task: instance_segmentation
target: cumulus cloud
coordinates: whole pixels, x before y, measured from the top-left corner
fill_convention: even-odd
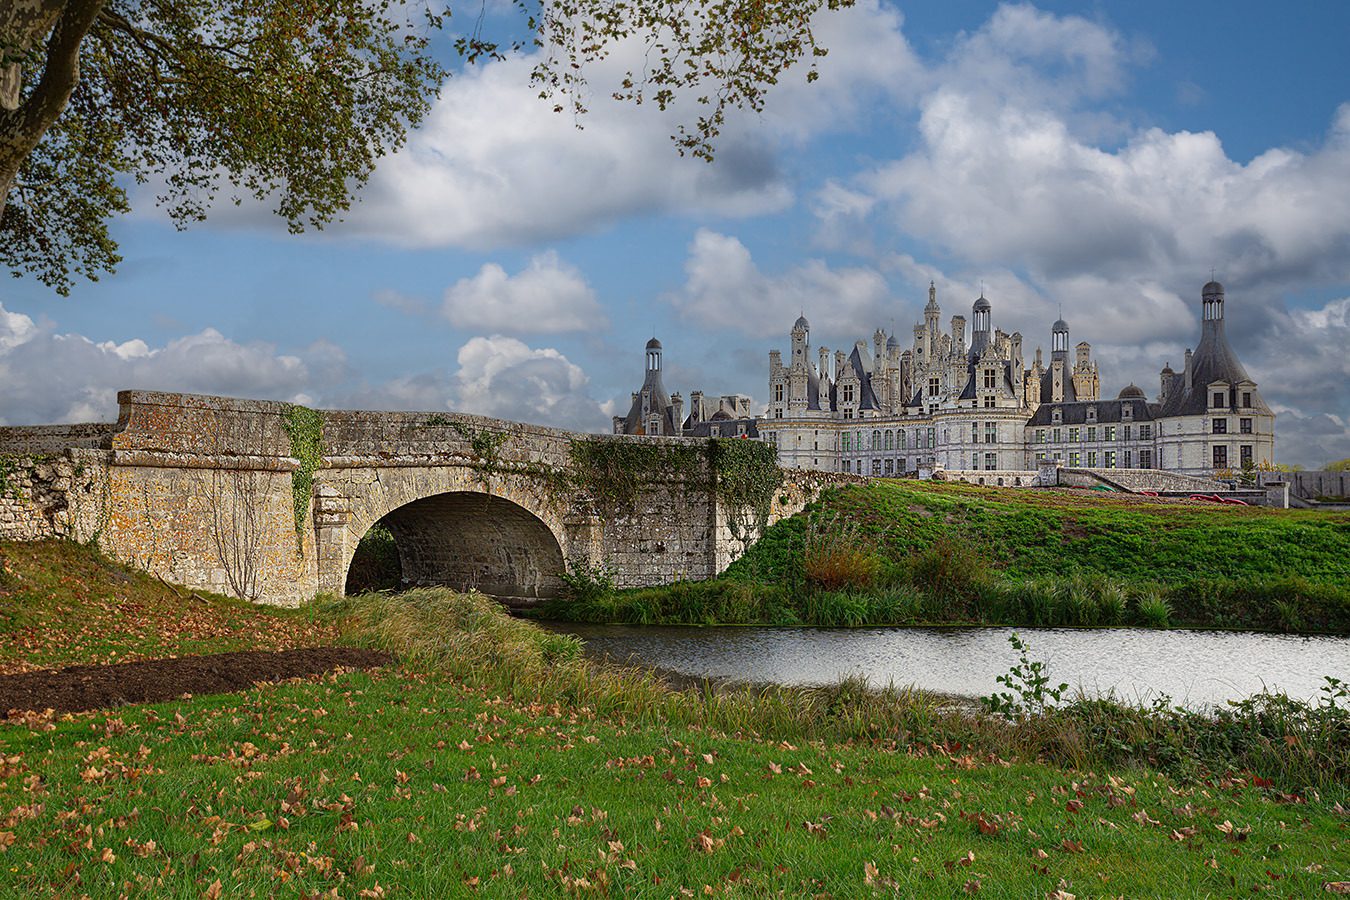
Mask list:
[[[602,430],[608,421],[600,406],[587,395],[588,378],[581,369],[556,350],[549,348],[535,349],[514,338],[496,335],[489,337],[475,337],[460,348],[457,359],[460,368],[453,379],[461,408],[494,417],[545,424],[582,431]]]
[[[455,327],[462,330],[506,334],[559,333],[608,328],[609,321],[584,277],[575,267],[560,262],[556,252],[548,251],[534,257],[527,268],[509,277],[499,264],[485,263],[475,276],[462,279],[446,290],[440,314]]]
[[[588,393],[589,380],[580,367],[552,348],[534,349],[511,337],[474,337],[460,348],[456,373],[437,370],[368,383],[352,369],[342,348],[323,338],[294,353],[279,353],[276,345],[265,342],[237,343],[213,329],[171,339],[159,348],[137,338],[123,343],[97,342],[79,334],[58,334],[52,322],[35,323],[29,316],[7,311],[0,303],[0,382],[7,386],[0,407],[0,424],[15,425],[116,420],[116,391],[135,388],[286,401],[327,408],[455,410],[586,431],[602,430],[609,419]]]
[[[763,273],[739,239],[704,228],[695,233],[685,265],[686,281],[683,287],[666,298],[684,318],[707,330],[735,330],[755,338],[782,335],[801,311],[820,311],[825,329],[844,333],[856,329],[874,327],[889,293],[884,277],[874,268],[832,269],[820,260],[809,260],[777,276]]]
[[[901,33],[902,16],[877,0],[864,0],[854,8],[820,16],[817,35],[830,53],[817,61],[819,79],[807,85],[805,59],[771,89],[769,106],[761,117],[732,109],[719,137],[713,163],[679,155],[669,136],[706,109],[681,96],[663,113],[651,102],[638,106],[611,101],[607,92],[628,70],[641,71],[646,50],[636,39],[613,45],[609,59],[589,65],[586,74],[595,91],[583,117],[554,114],[529,81],[537,56],[519,56],[468,68],[447,82],[431,113],[402,150],[381,163],[362,199],[335,231],[415,246],[499,247],[548,240],[593,231],[634,215],[665,212],[741,217],[783,210],[793,201],[793,189],[776,162],[780,144],[858,125],[858,118],[878,97],[911,103],[923,71]]]
[[[139,388],[290,400],[314,379],[304,360],[294,355],[279,354],[275,345],[267,342],[237,343],[213,329],[171,339],[165,346],[152,349],[140,338],[117,344],[109,341],[97,343],[82,335],[56,333],[54,322],[35,323],[26,315],[6,312],[0,304],[0,380],[6,387],[1,415],[8,424],[110,420],[117,416],[116,393],[118,389]]]

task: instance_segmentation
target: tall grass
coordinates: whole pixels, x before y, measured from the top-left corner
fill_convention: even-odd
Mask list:
[[[1235,777],[1248,771],[1291,792],[1313,787],[1340,792],[1350,780],[1350,690],[1330,678],[1322,702],[1311,705],[1269,692],[1210,712],[1171,707],[1165,697],[1148,706],[1080,696],[1062,705],[1037,704],[1014,719],[978,714],[973,706],[912,688],[872,686],[857,675],[820,689],[775,686],[752,688],[706,683],[699,689],[678,691],[651,672],[585,662],[577,639],[543,631],[533,624],[511,618],[490,598],[425,588],[398,596],[370,595],[347,599],[334,609],[345,614],[350,638],[394,651],[412,664],[431,666],[499,692],[546,703],[560,702],[639,723],[683,725],[786,741],[842,740],[976,753],[1047,760],[1081,768],[1150,766],[1184,777]]]

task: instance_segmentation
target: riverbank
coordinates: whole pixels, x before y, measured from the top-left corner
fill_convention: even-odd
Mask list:
[[[924,482],[880,480],[831,490],[804,512],[778,523],[722,576],[711,581],[616,592],[601,568],[572,573],[568,598],[546,606],[540,615],[574,621],[649,624],[945,625],[1203,627],[1298,633],[1350,634],[1350,515],[1310,511],[1228,507],[1068,489],[1032,490]]]
[[[1279,898],[1338,890],[1350,877],[1344,852],[1346,727],[1335,715],[1258,698],[1226,720],[1089,703],[1049,711],[1033,680],[1014,679],[1004,716],[970,715],[914,691],[872,692],[854,680],[815,690],[678,691],[647,673],[584,664],[576,641],[510,618],[483,596],[421,591],[317,605],[302,614],[340,629],[343,643],[394,652],[400,663],[366,672],[339,672],[226,694],[58,718],[38,712],[0,726],[1,891],[7,896],[299,896],[347,898],[422,896],[738,896],[748,893],[865,897],[898,892],[918,897],[1091,895],[1166,897],[1255,891]],[[118,644],[137,632],[136,618],[115,610],[100,622],[107,640]],[[166,613],[182,600],[165,589]]]

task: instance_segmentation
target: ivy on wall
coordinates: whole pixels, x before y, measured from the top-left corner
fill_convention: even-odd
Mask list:
[[[710,470],[715,474],[714,491],[726,509],[730,525],[738,537],[742,537],[748,523],[741,520],[742,511],[749,509],[754,513],[754,523],[761,534],[767,525],[772,500],[782,483],[783,475],[777,461],[777,448],[763,442],[744,439],[713,439],[708,444]]]
[[[500,462],[500,450],[510,437],[510,432],[493,432],[485,429],[477,431],[461,422],[455,422],[451,425],[458,434],[471,445],[472,452],[483,461],[483,473],[490,473],[497,470]]]
[[[636,442],[574,439],[569,449],[570,470],[568,475],[574,489],[581,491],[603,505],[614,505],[632,510],[643,485],[652,482],[706,479],[706,471],[701,468],[703,447],[697,445],[677,446]]]
[[[579,439],[572,441],[568,477],[573,488],[589,495],[601,505],[615,505],[632,510],[644,485],[656,482],[693,481],[711,488],[724,507],[733,530],[741,533],[749,523],[741,520],[742,513],[749,508],[761,530],[767,523],[771,502],[783,480],[775,448],[755,440],[721,439],[677,445],[591,439]]]
[[[291,454],[301,465],[292,474],[295,525],[297,540],[297,553],[303,553],[303,532],[313,493],[313,475],[323,462],[323,413],[298,405],[289,405],[283,423],[290,440]]]

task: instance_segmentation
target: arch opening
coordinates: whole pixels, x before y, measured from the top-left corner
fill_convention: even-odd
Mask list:
[[[443,586],[462,591],[475,590],[505,600],[540,600],[555,597],[563,585],[564,559],[558,539],[543,521],[523,507],[502,498],[475,492],[451,492],[424,498],[395,509],[380,519],[367,535],[388,534],[396,551],[400,587]],[[362,551],[359,547],[347,572],[348,592],[354,585],[352,576],[366,570]],[[363,537],[362,548],[369,542]]]

